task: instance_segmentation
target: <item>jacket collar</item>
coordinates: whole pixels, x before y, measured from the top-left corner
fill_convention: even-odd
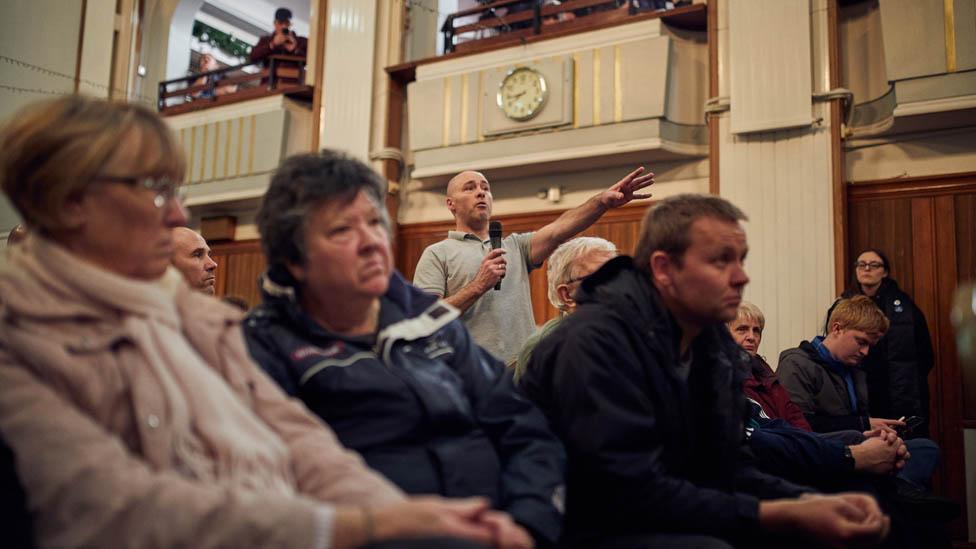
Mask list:
[[[406,281],[398,271],[392,271],[384,298],[396,305],[404,314],[405,318],[385,326],[380,326],[377,336],[377,348],[386,354],[394,341],[401,340],[412,340],[428,336],[460,316],[460,311],[433,295],[423,291]],[[264,304],[286,317],[294,325],[318,336],[337,337],[320,326],[306,314],[299,303],[301,289],[297,282],[286,269],[271,267],[261,278],[261,286]]]
[[[614,309],[636,314],[635,323],[641,325],[648,336],[661,342],[667,342],[671,360],[679,360],[681,330],[673,316],[662,302],[658,291],[651,282],[648,274],[636,267],[630,256],[619,256],[604,264],[601,268],[583,280],[577,294],[577,302],[585,307],[587,303],[601,303]],[[738,355],[737,347],[723,323],[715,322],[704,327],[692,344],[695,362],[709,362],[721,355]]]

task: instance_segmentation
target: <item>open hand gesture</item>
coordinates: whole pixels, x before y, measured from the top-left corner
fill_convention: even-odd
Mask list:
[[[654,183],[654,173],[642,174],[645,170],[644,167],[640,167],[630,173],[601,194],[600,199],[601,203],[608,208],[616,208],[624,205],[633,200],[638,200],[651,198],[651,193],[641,194],[635,192]]]

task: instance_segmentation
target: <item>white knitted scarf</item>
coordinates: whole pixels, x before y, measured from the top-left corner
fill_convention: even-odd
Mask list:
[[[270,490],[291,495],[295,491],[288,449],[280,438],[249,409],[220,376],[215,368],[207,364],[183,333],[175,298],[178,292],[191,292],[178,272],[171,268],[159,280],[145,282],[110,273],[78,258],[57,244],[35,236],[33,244],[34,255],[40,266],[78,292],[80,300],[94,302],[118,311],[126,330],[145,359],[145,365],[159,382],[167,404],[167,418],[174,434],[172,452],[176,469],[197,479],[266,493]]]

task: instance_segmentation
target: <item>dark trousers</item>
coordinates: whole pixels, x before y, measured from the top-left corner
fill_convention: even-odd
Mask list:
[[[722,539],[699,535],[671,534],[649,534],[641,535],[625,536],[604,541],[597,545],[598,549],[733,549],[732,545]]]

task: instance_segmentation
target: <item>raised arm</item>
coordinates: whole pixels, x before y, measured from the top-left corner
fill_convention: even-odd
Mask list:
[[[645,168],[639,167],[606,190],[592,197],[580,206],[567,211],[554,221],[533,233],[530,256],[531,264],[536,267],[546,260],[556,247],[587,228],[600,218],[609,209],[620,207],[632,201],[651,198],[651,194],[639,194],[635,192],[654,183],[654,173],[643,174]]]

